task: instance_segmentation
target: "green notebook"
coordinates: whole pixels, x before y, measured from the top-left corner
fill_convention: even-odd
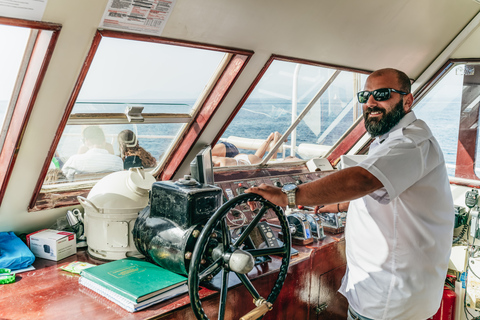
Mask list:
[[[187,278],[183,276],[162,268],[152,263],[136,258],[131,257],[124,259],[110,262],[83,270],[81,272],[81,276],[86,278],[102,286],[123,296],[133,302],[138,303],[181,285],[187,282]]]

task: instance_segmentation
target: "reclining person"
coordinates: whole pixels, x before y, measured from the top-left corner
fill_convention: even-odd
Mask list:
[[[264,142],[260,146],[254,154],[250,154],[238,153],[233,157],[223,156],[215,156],[220,153],[218,153],[218,149],[215,150],[218,144],[212,149],[212,161],[214,166],[218,167],[227,166],[250,165],[256,164],[260,163],[267,150],[270,151],[270,145],[273,141],[274,146],[281,137],[281,135],[278,131],[270,134]],[[275,153],[271,158],[276,158],[278,154]]]

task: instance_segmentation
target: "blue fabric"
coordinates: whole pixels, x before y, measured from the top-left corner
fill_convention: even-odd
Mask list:
[[[226,149],[226,153],[225,157],[233,158],[234,157],[238,154],[239,154],[239,152],[237,148],[234,144],[222,141],[220,143],[224,144]]]
[[[13,270],[25,268],[29,266],[34,262],[35,258],[33,254],[23,241],[19,238],[12,232],[0,232],[0,268],[7,268]]]

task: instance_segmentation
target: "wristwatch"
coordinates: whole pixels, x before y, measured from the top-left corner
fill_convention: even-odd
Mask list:
[[[298,188],[298,186],[292,183],[288,184],[285,184],[282,188],[282,192],[283,192],[287,195],[288,207],[290,208],[294,208],[296,205],[296,192]]]

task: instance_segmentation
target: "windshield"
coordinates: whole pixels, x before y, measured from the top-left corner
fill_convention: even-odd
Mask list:
[[[356,121],[361,114],[361,106],[357,103],[356,94],[365,83],[366,75],[303,63],[274,60],[226,130],[213,150],[214,162],[215,166],[253,165],[262,163],[266,157],[271,162],[305,160],[324,156]],[[268,152],[281,140],[281,144],[274,154],[268,156]],[[233,150],[233,152],[223,152],[223,149]]]

